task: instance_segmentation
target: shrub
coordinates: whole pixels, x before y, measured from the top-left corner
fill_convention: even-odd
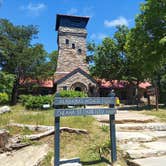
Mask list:
[[[30,95],[20,95],[19,98],[19,102],[23,105],[25,105],[26,101],[32,96]]]
[[[69,90],[62,90],[64,91],[60,91],[60,96],[63,97],[87,97],[87,94],[84,92],[77,91]]]
[[[7,93],[8,97],[10,97],[12,92],[14,80],[15,80],[15,76],[12,74],[10,74],[0,71],[0,81],[1,79],[0,84],[0,93]]]
[[[20,99],[19,101],[28,109],[42,109],[44,104],[50,104],[52,107],[53,101],[53,97],[52,95],[40,96],[42,95],[37,96],[27,95],[22,95],[21,94]]]
[[[0,104],[4,104],[8,103],[9,99],[9,97],[7,93],[0,93]]]

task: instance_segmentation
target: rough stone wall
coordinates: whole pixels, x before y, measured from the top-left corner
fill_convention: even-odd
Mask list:
[[[70,72],[79,67],[80,68],[87,72],[89,72],[88,68],[88,64],[86,62],[86,38],[87,34],[86,29],[76,28],[63,27],[59,27],[58,34],[58,47],[59,53],[57,66],[56,75],[59,74],[65,73],[66,74]],[[72,44],[75,44],[75,49],[72,49]],[[70,40],[69,41],[69,44],[66,44],[66,39]],[[81,49],[81,54],[79,54],[78,49]]]
[[[71,90],[73,84],[78,83],[76,82],[80,83],[83,83],[86,87],[87,92],[89,89],[89,84],[91,84],[91,85],[96,87],[96,84],[94,83],[89,79],[85,77],[85,76],[78,72],[78,73],[75,74],[60,84],[57,85],[57,90],[58,92],[64,89],[63,88],[63,87],[67,87],[67,90]]]

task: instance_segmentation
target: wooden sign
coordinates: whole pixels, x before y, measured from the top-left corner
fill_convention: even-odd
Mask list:
[[[99,108],[97,109],[59,109],[55,110],[55,117],[66,116],[75,116],[90,115],[103,115],[107,114],[108,116],[108,114],[112,115],[116,113],[116,112],[115,108]]]
[[[76,98],[64,98],[56,97],[54,101],[54,104],[57,105],[97,105],[110,104],[114,104],[115,102],[115,97],[94,97],[78,98],[80,97]]]
[[[115,117],[116,109],[114,108],[115,102],[115,97],[97,97],[77,98],[65,98],[59,97],[59,93],[58,95],[57,93],[54,101],[55,113],[55,134],[54,138],[55,142],[54,145],[55,147],[54,166],[58,166],[63,162],[60,162],[60,117],[67,116],[73,116],[92,115],[100,115],[107,114],[109,115],[110,125],[110,132],[111,148],[111,155],[112,163],[113,163],[117,160],[116,145],[115,125]],[[102,104],[107,104],[111,107],[109,108],[96,108],[92,109],[80,108],[73,108],[73,107],[69,109],[68,106],[75,105],[104,105]],[[64,107],[64,106],[68,108],[61,109]]]

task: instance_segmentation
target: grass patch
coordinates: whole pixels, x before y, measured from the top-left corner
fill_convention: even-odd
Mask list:
[[[104,126],[100,127],[96,119],[91,116],[80,116],[76,117],[65,117],[61,118],[61,126],[66,127],[85,129],[88,131],[88,134],[81,134],[67,133],[65,132],[61,133],[61,145],[60,143],[61,151],[61,158],[71,158],[80,157],[81,161],[82,161],[83,165],[88,165],[105,166],[109,165],[110,157],[108,139],[109,141],[109,127]],[[27,111],[24,107],[20,105],[15,105],[17,106],[12,107],[12,112],[4,114],[0,116],[0,127],[3,128],[7,126],[10,122],[26,124],[41,125],[54,125],[54,109],[45,111],[43,110],[38,111],[30,110]],[[54,141],[53,135],[44,138],[37,142],[41,143],[45,143],[49,144],[50,151],[43,162],[41,166],[46,166],[50,165],[51,159],[53,155]],[[22,129],[8,128],[12,134],[31,134],[31,131],[27,130],[26,128]],[[118,159],[118,162],[126,163],[123,159]],[[30,140],[24,140],[25,142]],[[120,166],[126,166],[125,164]]]
[[[20,123],[25,124],[42,125],[53,125],[54,123],[54,113],[53,115],[54,110],[40,110],[33,111],[35,110],[29,110],[27,111],[24,106],[19,105],[15,105],[17,106],[11,107],[12,112],[6,113],[0,116],[0,127],[2,127],[8,125],[10,123]]]
[[[40,166],[50,166],[51,165],[51,161],[54,153],[52,152],[54,151],[49,151],[45,158],[41,163]]]
[[[34,131],[33,131],[26,127],[22,128],[23,127],[8,126],[6,126],[5,129],[9,131],[10,135],[18,135],[16,134],[24,135],[28,135],[38,133]]]
[[[154,110],[146,111],[143,112],[144,114],[149,115],[156,116],[160,121],[165,122],[166,122],[166,109],[159,109],[158,111]]]

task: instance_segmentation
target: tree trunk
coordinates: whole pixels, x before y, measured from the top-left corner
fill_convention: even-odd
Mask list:
[[[14,83],[14,85],[12,91],[11,101],[11,105],[15,105],[17,102],[18,94],[19,80],[17,77]]]
[[[139,100],[139,91],[138,93],[139,87],[139,80],[137,80],[136,89],[136,100],[137,108],[138,110]]]

